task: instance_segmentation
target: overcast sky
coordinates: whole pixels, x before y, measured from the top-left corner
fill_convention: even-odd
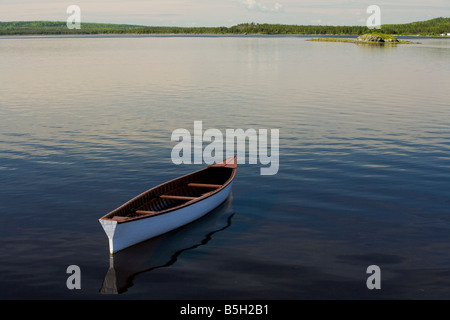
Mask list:
[[[16,21],[37,20],[66,21],[68,17],[66,10],[69,5],[78,5],[81,10],[81,22],[92,22],[121,23],[160,26],[229,26],[245,22],[292,24],[304,25],[308,24],[317,25],[365,25],[370,14],[366,13],[368,5],[378,5],[381,10],[381,24],[398,23],[405,23],[424,20],[439,17],[450,17],[450,0],[369,0],[218,0],[75,0],[71,1],[59,0],[0,0],[0,21]]]

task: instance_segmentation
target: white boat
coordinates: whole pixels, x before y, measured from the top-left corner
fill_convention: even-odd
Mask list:
[[[236,157],[231,157],[221,162],[210,165],[205,168],[159,185],[137,196],[99,219],[100,223],[109,239],[109,250],[111,254],[138,243],[165,233],[197,220],[218,206],[227,199],[231,191],[232,183],[236,173]]]
[[[194,222],[165,234],[155,238],[147,240],[109,256],[110,264],[99,291],[103,294],[120,294],[129,290],[134,284],[135,278],[141,274],[151,272],[156,269],[163,268],[171,266],[177,262],[180,255],[183,255],[185,251],[193,250],[208,243],[217,233],[221,232],[231,226],[232,220],[235,212],[232,206],[232,192],[229,197],[221,204],[203,217]]]

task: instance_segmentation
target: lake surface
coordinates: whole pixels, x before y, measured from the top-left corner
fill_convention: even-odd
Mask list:
[[[308,42],[304,36],[195,36],[83,36],[75,37],[0,37],[0,299],[450,299],[450,39],[420,38],[418,44],[380,47],[345,43]],[[193,132],[194,121],[201,121],[205,129],[279,129],[279,172],[274,175],[260,175],[261,163],[239,165],[231,197],[218,209],[191,225],[123,251],[110,258],[107,239],[97,219],[148,188],[200,168],[205,164],[176,165],[171,161],[172,132],[179,127]],[[81,270],[81,290],[68,290],[66,268],[76,264]],[[368,266],[379,265],[381,289],[368,290]]]

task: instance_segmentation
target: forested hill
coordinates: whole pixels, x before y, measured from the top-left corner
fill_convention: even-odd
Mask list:
[[[443,33],[450,33],[450,18],[439,17],[431,20],[415,22],[404,24],[390,24],[382,25],[380,29],[375,29],[371,30],[364,26],[324,26],[302,25],[288,25],[266,24],[242,24],[228,28],[230,33],[245,33],[252,34],[256,33],[267,34],[309,34],[318,35],[322,34],[341,35],[358,35],[371,32],[398,35],[424,35],[428,36],[439,35]]]
[[[440,17],[441,18],[430,19],[432,20],[414,22],[406,24],[392,24],[382,25],[381,31],[386,34],[393,34],[414,35],[418,34],[421,35],[439,35],[443,33],[450,33],[450,18],[446,18]]]
[[[0,35],[24,35],[67,34],[304,34],[319,35],[323,34],[338,35],[356,35],[372,32],[365,26],[334,26],[300,25],[264,24],[246,23],[228,27],[165,27],[116,24],[88,23],[81,23],[81,29],[69,29],[65,22],[37,21],[22,21],[20,22],[0,22]],[[398,35],[421,35],[432,36],[439,35],[443,33],[450,33],[450,18],[441,18],[443,17],[424,21],[415,22],[404,24],[390,24],[382,25],[380,29],[374,29],[373,32]]]

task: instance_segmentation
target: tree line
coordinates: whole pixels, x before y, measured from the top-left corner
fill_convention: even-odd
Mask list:
[[[229,27],[171,27],[145,26],[121,24],[85,23],[81,23],[81,29],[71,29],[67,28],[66,22],[44,21],[28,21],[0,22],[0,35],[29,35],[36,34],[40,35],[61,34],[257,34],[280,35],[296,34],[309,35],[357,35],[374,32],[387,34],[402,35],[437,35],[450,32],[450,18],[441,18],[443,17],[424,21],[415,22],[404,24],[390,24],[382,25],[380,29],[375,29],[371,30],[364,26],[337,26],[303,25],[265,24],[253,23],[244,23]]]

